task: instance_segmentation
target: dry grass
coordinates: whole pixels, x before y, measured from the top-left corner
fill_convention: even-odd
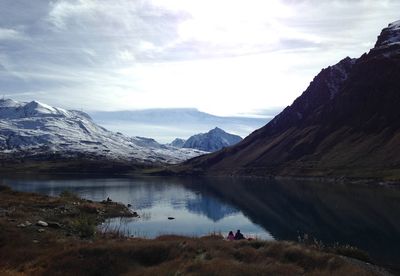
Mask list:
[[[165,236],[154,240],[134,239],[114,241],[103,241],[92,244],[86,244],[63,251],[41,265],[44,269],[40,273],[48,275],[117,275],[122,274],[145,275],[374,275],[336,255],[320,252],[314,249],[310,249],[298,244],[289,242],[253,242],[249,241],[237,242],[230,242],[213,237],[209,238],[191,238],[171,236]]]

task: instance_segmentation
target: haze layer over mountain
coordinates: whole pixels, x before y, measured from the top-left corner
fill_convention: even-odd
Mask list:
[[[212,115],[193,108],[169,108],[165,109],[153,109],[130,111],[106,112],[91,112],[90,114],[94,121],[111,130],[121,132],[127,135],[134,136],[141,135],[139,136],[151,137],[162,143],[168,143],[177,137],[186,138],[199,133],[207,132],[216,126],[221,128],[228,132],[244,137],[269,122],[271,118],[277,114],[280,110],[271,109],[264,112],[265,117],[261,118],[243,117],[224,117]]]

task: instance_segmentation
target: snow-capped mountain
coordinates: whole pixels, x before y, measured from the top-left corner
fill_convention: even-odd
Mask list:
[[[184,145],[186,141],[185,139],[177,138],[175,139],[170,143],[168,145],[179,148],[182,148]]]
[[[240,136],[231,134],[226,132],[220,128],[216,127],[208,132],[195,135],[191,136],[190,138],[186,140],[182,146],[182,148],[188,148],[211,152],[217,151],[221,149],[235,144],[241,141],[242,139]]]
[[[201,154],[204,152],[188,149],[179,149],[169,146],[161,145],[152,139],[140,137],[127,137],[122,134],[109,131],[93,122],[89,115],[83,112],[52,107],[36,101],[28,102],[19,102],[9,99],[2,99],[0,103],[0,152],[4,155],[18,153],[20,157],[44,156],[48,154],[59,154],[64,157],[84,156],[86,154],[93,157],[115,160],[124,160],[145,163],[176,163]]]

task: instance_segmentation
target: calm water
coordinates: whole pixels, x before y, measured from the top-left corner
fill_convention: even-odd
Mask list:
[[[260,226],[254,223],[237,208],[213,195],[205,193],[201,187],[189,188],[176,179],[147,178],[135,179],[95,179],[21,180],[12,179],[3,180],[3,184],[10,186],[17,190],[41,193],[57,197],[63,190],[69,190],[84,198],[99,201],[110,198],[114,201],[132,205],[131,209],[139,214],[141,218],[127,219],[111,219],[103,226],[109,229],[119,229],[131,235],[152,238],[164,234],[178,234],[192,236],[201,236],[216,232],[225,233],[239,229],[248,236],[266,239],[273,239],[269,233]],[[174,217],[174,221],[167,218]]]
[[[36,192],[56,196],[65,190],[70,190],[87,199],[100,200],[110,197],[112,200],[132,205],[132,209],[138,212],[141,217],[137,219],[126,220],[122,222],[118,219],[111,220],[108,227],[120,227],[132,235],[146,237],[153,237],[163,234],[180,234],[192,236],[202,236],[216,231],[225,234],[230,230],[240,229],[246,235],[265,239],[296,240],[299,234],[307,233],[326,244],[340,243],[356,246],[367,251],[376,262],[399,269],[400,259],[400,188],[365,185],[351,185],[327,183],[316,183],[292,181],[271,181],[256,179],[214,178],[162,178],[106,179],[102,178],[90,179],[58,179],[46,177],[41,179],[0,179],[0,183],[8,185],[17,190]],[[174,216],[174,220],[167,219]]]

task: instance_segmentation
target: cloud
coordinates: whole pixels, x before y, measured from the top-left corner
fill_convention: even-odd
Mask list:
[[[134,55],[131,51],[127,50],[123,50],[121,51],[117,54],[117,56],[118,58],[123,61],[129,61],[127,62],[133,61],[135,60],[135,56]]]
[[[51,9],[48,16],[48,21],[52,24],[57,28],[61,29],[65,29],[68,23],[76,18],[80,19],[93,20],[96,10],[97,6],[94,1],[78,0],[80,1],[59,1],[50,3]],[[79,26],[83,28],[83,25]]]
[[[18,31],[13,29],[0,28],[0,40],[19,40],[24,39],[24,35]]]
[[[346,56],[357,57],[372,47],[380,30],[390,22],[398,19],[399,1],[382,0],[330,1],[302,0],[235,0],[168,0],[49,0],[27,1],[1,0],[0,5],[0,81],[2,92],[22,100],[36,99],[68,108],[76,108],[112,110],[153,107],[196,107],[203,110],[223,115],[250,113],[273,106],[287,106],[305,89],[313,77],[321,68],[335,63]]]

